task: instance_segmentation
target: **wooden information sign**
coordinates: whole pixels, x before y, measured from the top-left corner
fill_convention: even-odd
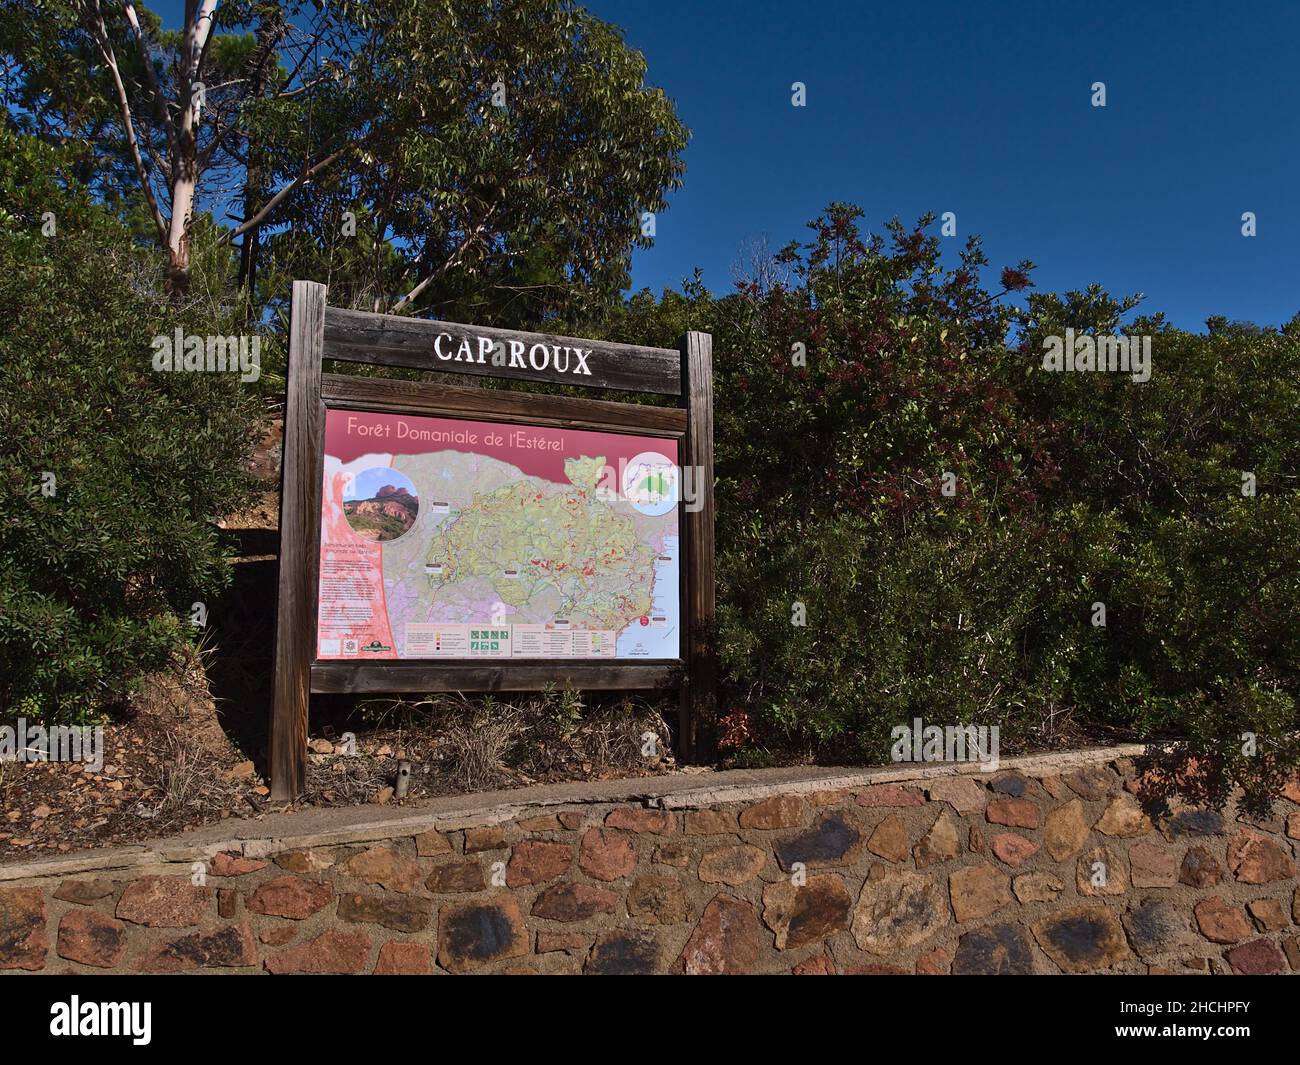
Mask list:
[[[530,691],[551,684],[591,690],[675,689],[679,695],[678,751],[686,759],[694,754],[694,725],[715,704],[715,668],[709,637],[715,612],[711,336],[688,332],[677,351],[330,308],[321,284],[299,281],[293,284],[281,488],[279,573],[270,763],[273,800],[290,801],[304,790],[310,693]],[[324,359],[678,397],[674,407],[323,373]]]

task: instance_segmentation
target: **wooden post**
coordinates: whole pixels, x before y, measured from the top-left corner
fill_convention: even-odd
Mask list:
[[[685,761],[693,760],[697,752],[697,732],[700,721],[710,719],[716,707],[716,666],[712,643],[715,608],[714,569],[714,497],[712,387],[712,335],[690,331],[680,341],[682,382],[681,402],[688,412],[688,425],[684,445],[683,467],[692,467],[696,499],[683,507],[684,556],[688,577],[682,616],[686,631],[685,648],[687,667],[679,709],[678,754]]]
[[[320,521],[321,472],[316,463],[323,444],[324,407],[320,396],[327,286],[307,281],[293,281],[287,371],[280,507],[280,539],[274,689],[270,728],[271,799],[290,802],[302,792],[305,782],[311,662],[316,658],[313,640],[316,629],[314,609],[319,558],[317,537]]]

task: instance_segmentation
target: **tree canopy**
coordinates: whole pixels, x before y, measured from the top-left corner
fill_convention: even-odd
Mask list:
[[[129,0],[16,0],[0,13],[0,41],[12,75],[4,87],[8,124],[48,143],[78,147],[77,177],[108,203],[116,204],[162,252],[173,290],[187,288],[197,214],[212,216],[218,241],[240,246],[238,277],[259,305],[280,299],[290,275],[328,282],[335,303],[410,313],[462,309],[479,320],[517,322],[616,298],[627,280],[631,247],[643,243],[641,216],[666,208],[665,195],[680,184],[687,133],[663,91],[645,84],[646,62],[614,29],[566,0],[285,0],[187,0],[181,30],[163,30],[157,15]],[[259,262],[269,270],[259,290]]]

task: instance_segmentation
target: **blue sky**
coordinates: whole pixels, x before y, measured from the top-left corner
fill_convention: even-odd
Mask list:
[[[1300,216],[1292,197],[1300,187],[1300,3],[1116,2],[799,2],[795,0],[589,0],[592,13],[624,28],[628,42],[646,54],[650,81],[664,88],[693,132],[684,187],[657,221],[656,245],[634,255],[633,286],[675,287],[699,265],[711,290],[728,291],[742,243],[764,235],[773,249],[808,235],[804,225],[833,199],[858,203],[872,229],[894,215],[910,223],[926,211],[957,213],[958,233],[949,254],[972,232],[982,234],[993,270],[1031,258],[1038,289],[1062,290],[1098,281],[1114,294],[1145,293],[1142,311],[1163,310],[1177,326],[1199,330],[1211,313],[1276,326],[1300,312]],[[158,4],[168,26],[179,23],[180,0]],[[791,107],[791,83],[807,85],[807,107]],[[1107,107],[1091,106],[1092,83],[1106,84]],[[1243,237],[1241,215],[1254,211],[1259,235]]]
[[[1037,288],[1062,290],[1097,281],[1114,293],[1145,292],[1144,310],[1164,310],[1176,325],[1198,331],[1211,313],[1275,326],[1300,312],[1300,221],[1294,197],[1300,190],[1300,4],[1291,3],[888,3],[711,2],[591,0],[590,11],[625,28],[628,41],[647,55],[650,80],[666,89],[694,133],[684,185],[657,224],[656,246],[634,256],[634,285],[674,286],[698,264],[711,290],[727,289],[741,242],[764,233],[773,248],[806,236],[805,224],[833,199],[858,203],[872,228],[894,215],[910,222],[928,210],[957,212],[958,238],[980,232],[993,268],[1032,258]],[[791,107],[790,85],[807,84],[807,107]],[[1091,107],[1091,84],[1106,83],[1107,107]],[[1258,236],[1240,235],[1244,211],[1256,212]]]
[[[388,467],[372,467],[356,474],[346,485],[343,496],[344,500],[359,500],[372,499],[382,487],[389,486],[404,488],[412,495],[417,495],[415,487],[406,475]]]

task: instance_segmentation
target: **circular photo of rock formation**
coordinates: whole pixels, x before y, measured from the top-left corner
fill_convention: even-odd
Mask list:
[[[372,467],[355,475],[346,486],[343,496],[344,513],[352,530],[365,539],[377,542],[388,542],[402,536],[413,526],[418,513],[419,503],[415,487],[407,476],[389,467]]]

